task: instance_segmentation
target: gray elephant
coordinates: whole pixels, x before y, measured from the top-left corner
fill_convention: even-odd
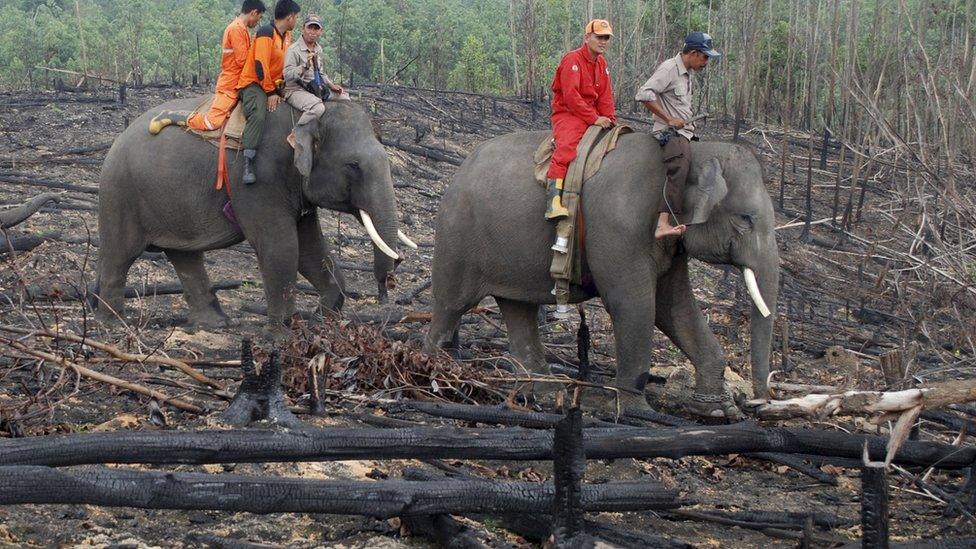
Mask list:
[[[163,251],[171,261],[184,288],[191,324],[213,325],[227,322],[211,286],[202,261],[204,251],[231,246],[247,239],[256,252],[268,304],[269,326],[279,333],[294,311],[294,291],[298,272],[319,291],[321,308],[335,311],[343,305],[344,280],[322,237],[316,207],[357,215],[374,241],[374,271],[382,296],[386,294],[386,274],[392,271],[398,255],[394,249],[399,234],[396,203],[387,154],[377,139],[369,116],[355,102],[329,102],[319,122],[298,127],[298,140],[306,154],[295,155],[285,140],[298,114],[284,104],[268,116],[255,165],[256,185],[241,185],[243,159],[230,150],[227,158],[232,204],[239,228],[222,212],[228,196],[215,188],[217,148],[175,126],[151,136],[146,129],[153,115],[164,110],[188,110],[200,103],[200,98],[174,100],[142,114],[115,141],[102,167],[99,194],[99,225],[100,245],[97,275],[98,317],[109,322],[123,313],[123,289],[129,267],[144,250]]]
[[[740,145],[715,142],[693,143],[693,162],[686,192],[686,208],[704,222],[691,225],[681,240],[654,241],[654,226],[665,179],[659,144],[651,135],[636,133],[622,136],[616,148],[604,160],[601,170],[586,183],[581,200],[586,226],[586,260],[592,275],[593,286],[570,288],[573,304],[600,296],[613,322],[617,359],[616,381],[625,409],[646,409],[643,391],[651,358],[653,326],[657,326],[690,358],[696,369],[696,392],[688,408],[705,416],[736,418],[739,412],[723,384],[726,360],[695,299],[688,272],[688,257],[741,268],[753,302],[751,332],[753,384],[757,394],[765,395],[773,321],[767,306],[776,307],[779,271],[772,204],[763,182],[762,166],[751,150]],[[538,329],[538,305],[555,303],[549,271],[555,227],[544,219],[544,193],[533,177],[533,153],[547,132],[528,132],[500,136],[479,146],[463,163],[442,200],[438,214],[432,270],[433,318],[424,345],[429,353],[447,345],[455,338],[460,316],[487,295],[495,297],[508,329],[512,356],[533,373],[547,371]]]

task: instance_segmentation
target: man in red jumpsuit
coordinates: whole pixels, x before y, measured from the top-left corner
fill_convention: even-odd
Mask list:
[[[586,25],[583,46],[568,53],[561,60],[552,85],[553,96],[551,117],[555,147],[547,177],[547,205],[545,215],[547,219],[559,219],[567,216],[568,212],[562,204],[561,195],[563,184],[569,165],[576,156],[576,149],[585,131],[592,125],[608,128],[615,124],[615,106],[608,66],[604,55],[613,32],[608,20],[596,19]]]

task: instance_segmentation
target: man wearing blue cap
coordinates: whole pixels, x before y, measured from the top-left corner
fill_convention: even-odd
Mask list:
[[[685,234],[687,227],[678,220],[683,213],[685,185],[691,161],[690,141],[697,140],[694,124],[689,122],[692,117],[692,101],[693,81],[690,72],[700,70],[707,66],[709,59],[722,57],[720,53],[713,49],[711,36],[702,32],[691,32],[686,37],[681,53],[662,62],[650,78],[639,90],[636,97],[654,116],[654,132],[660,132],[672,127],[677,131],[663,147],[662,155],[668,179],[655,233],[657,239]],[[675,225],[671,224],[670,216],[675,216]]]

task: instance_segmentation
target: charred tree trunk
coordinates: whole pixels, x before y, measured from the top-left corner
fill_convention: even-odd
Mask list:
[[[349,428],[305,429],[298,433],[250,430],[183,432],[140,432],[90,433],[14,439],[0,443],[0,465],[38,465],[61,466],[100,463],[148,463],[152,464],[319,461],[363,459],[405,459],[428,458],[523,460],[547,460],[552,458],[553,435],[548,432],[513,427],[508,429],[415,428],[386,430]],[[884,459],[888,439],[880,437],[803,429],[764,429],[754,424],[741,423],[732,425],[671,428],[589,429],[584,432],[585,453],[589,459],[670,457],[674,459],[691,455],[717,455],[769,451],[860,460],[863,446],[867,443],[870,460]],[[969,468],[976,458],[976,448],[954,446],[922,441],[906,441],[892,462],[905,466],[931,466],[942,469]]]
[[[306,426],[288,409],[281,385],[281,371],[277,351],[272,351],[268,361],[259,371],[256,370],[251,349],[251,339],[242,339],[241,362],[244,376],[237,393],[228,407],[220,416],[222,421],[235,426],[246,426],[258,421],[265,420],[288,427],[299,428]]]
[[[71,472],[36,466],[0,467],[0,504],[90,504],[103,506],[154,509],[186,509],[240,511],[259,513],[299,512],[364,515],[384,519],[402,515],[454,513],[459,514],[512,512],[517,513],[546,513],[551,507],[555,491],[551,483],[463,481],[422,482],[400,481],[325,481],[302,478],[274,478],[192,473],[152,472],[99,468]],[[668,509],[677,508],[676,493],[652,482],[619,482],[587,486],[582,491],[582,508],[593,512]]]

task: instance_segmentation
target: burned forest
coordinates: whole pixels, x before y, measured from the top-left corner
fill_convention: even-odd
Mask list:
[[[396,208],[389,228],[351,207],[344,213],[302,201],[300,217],[314,218],[334,267],[343,273],[337,312],[327,310],[324,291],[303,265],[286,296],[296,306],[283,331],[268,328],[276,306],[260,263],[263,249],[240,236],[231,246],[206,250],[204,266],[227,323],[209,327],[196,323],[192,276],[178,267],[180,252],[149,246],[131,265],[122,292],[125,308],[107,324],[98,266],[115,234],[99,220],[100,182],[120,136],[164,103],[213,93],[215,57],[187,46],[224,14],[217,8],[173,43],[173,59],[115,52],[101,31],[99,3],[23,3],[37,25],[53,25],[44,9],[77,22],[79,56],[30,58],[22,76],[0,67],[0,545],[23,547],[909,547],[976,547],[976,49],[976,7],[953,1],[940,8],[902,0],[888,14],[879,2],[630,2],[491,2],[444,44],[409,49],[401,38],[372,39],[358,26],[373,17],[378,29],[397,16],[390,6],[363,2],[300,2],[324,15],[327,66],[388,161]],[[667,52],[655,44],[681,42],[689,29],[709,28],[725,57],[697,75],[696,130],[703,143],[725,142],[755,158],[774,213],[775,278],[768,379],[756,381],[752,323],[764,306],[751,270],[697,259],[688,236],[666,251],[687,260],[692,299],[724,354],[724,386],[740,418],[693,413],[702,374],[652,308],[646,327],[652,353],[637,390],[617,385],[618,356],[626,355],[607,293],[573,305],[566,321],[550,299],[536,314],[547,373],[535,372],[520,360],[509,298],[489,296],[464,310],[451,350],[431,351],[424,341],[439,319],[434,263],[448,253],[437,219],[489,139],[552,128],[552,76],[564,47],[576,47],[576,19],[593,19],[605,7],[617,30],[606,56],[616,91],[616,123],[649,140],[655,120],[632,96]],[[397,2],[407,29],[421,16],[406,9],[475,10],[462,1]],[[388,228],[400,238],[393,262],[376,242]],[[524,195],[543,202],[544,184],[526,183]],[[242,150],[226,149],[237,175]],[[134,39],[156,47],[140,25]],[[220,174],[203,175],[210,195]],[[629,397],[650,407],[624,407]],[[150,21],[156,7],[139,7]]]

